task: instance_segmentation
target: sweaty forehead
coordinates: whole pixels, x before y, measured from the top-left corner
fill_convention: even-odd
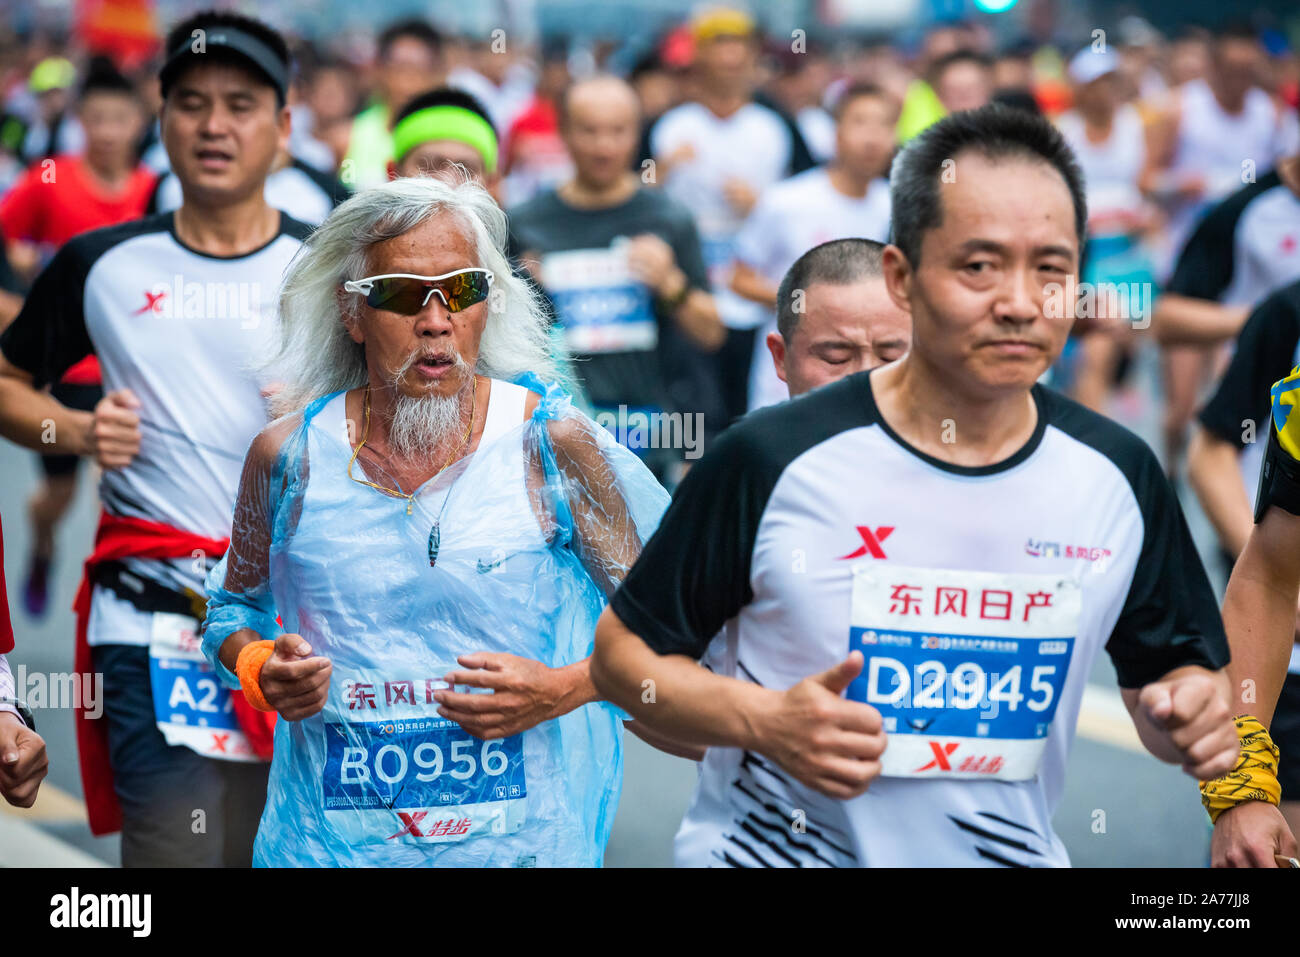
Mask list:
[[[419,275],[439,275],[460,269],[481,266],[467,228],[458,216],[444,212],[433,216],[406,233],[373,246],[368,257],[372,274],[393,273],[409,273]]]

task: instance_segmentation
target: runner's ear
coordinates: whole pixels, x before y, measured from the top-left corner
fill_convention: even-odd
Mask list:
[[[364,344],[364,335],[359,321],[353,309],[357,308],[357,303],[350,299],[354,294],[346,292],[341,283],[335,290],[335,296],[339,309],[341,321],[352,339],[358,344]]]
[[[889,296],[898,307],[911,315],[910,293],[912,277],[912,267],[902,250],[891,243],[882,252],[881,266]]]

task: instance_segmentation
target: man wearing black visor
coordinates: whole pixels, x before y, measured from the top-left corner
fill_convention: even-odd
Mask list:
[[[184,197],[175,211],[83,235],[66,244],[37,279],[20,315],[0,338],[0,435],[42,452],[93,456],[104,470],[100,490],[104,511],[78,599],[77,673],[103,675],[103,715],[77,714],[82,777],[93,834],[121,829],[123,866],[247,866],[266,791],[271,730],[263,717],[221,686],[198,652],[204,577],[226,548],[244,451],[268,420],[265,398],[279,377],[263,366],[277,336],[279,280],[309,228],[267,205],[263,186],[278,152],[287,148],[289,55],[282,37],[257,20],[209,11],[187,19],[169,32],[161,75],[161,134]],[[41,390],[73,363],[92,352],[100,358],[106,395],[92,413],[67,409]]]

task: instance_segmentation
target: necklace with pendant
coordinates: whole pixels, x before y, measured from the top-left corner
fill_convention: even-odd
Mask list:
[[[413,499],[420,489],[432,482],[458,460],[468,446],[473,430],[476,412],[476,397],[477,377],[473,381],[470,422],[464,439],[459,449],[453,452],[446,463],[428,480],[411,493],[404,493],[352,476],[352,467],[368,439],[370,419],[370,389],[367,385],[364,404],[364,423],[362,440],[354,450],[348,464],[347,474],[350,479],[394,497],[406,499],[406,515],[411,515],[413,511]],[[427,548],[430,568],[435,565],[440,546],[440,522],[442,514],[450,497],[451,491],[450,486],[430,531]]]

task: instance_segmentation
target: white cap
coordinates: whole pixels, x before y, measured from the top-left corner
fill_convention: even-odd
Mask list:
[[[1088,47],[1075,54],[1068,64],[1067,71],[1070,78],[1077,83],[1086,85],[1103,76],[1119,70],[1119,59],[1117,54],[1107,45],[1099,51]]]

